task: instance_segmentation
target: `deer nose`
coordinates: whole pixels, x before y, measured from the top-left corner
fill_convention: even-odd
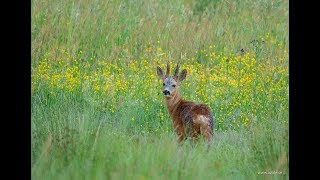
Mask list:
[[[170,95],[170,92],[168,90],[164,90],[163,93],[165,95]]]

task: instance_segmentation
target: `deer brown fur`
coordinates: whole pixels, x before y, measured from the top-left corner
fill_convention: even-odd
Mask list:
[[[178,137],[178,142],[182,142],[184,140],[189,137],[193,140],[198,138],[201,134],[208,142],[212,140],[213,135],[214,121],[211,110],[207,105],[184,100],[180,97],[178,89],[180,84],[186,77],[186,69],[182,70],[179,75],[179,64],[177,64],[174,75],[170,77],[170,66],[168,61],[167,66],[166,75],[158,65],[157,70],[158,77],[163,80],[163,92],[165,99],[167,108],[173,121],[173,126]]]

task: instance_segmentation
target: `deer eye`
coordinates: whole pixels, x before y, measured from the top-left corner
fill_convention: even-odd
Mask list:
[[[165,86],[165,83],[163,83],[163,86]]]
[[[176,87],[176,85],[172,85],[172,87]]]

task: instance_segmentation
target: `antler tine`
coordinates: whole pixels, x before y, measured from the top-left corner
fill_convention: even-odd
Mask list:
[[[174,76],[178,76],[179,70],[179,68],[180,66],[178,61],[175,71]]]
[[[180,62],[182,57],[182,53],[181,52],[180,57],[177,64],[175,71],[174,76],[178,76],[180,66]]]
[[[170,72],[170,63],[168,59],[167,66],[166,76],[169,76]]]

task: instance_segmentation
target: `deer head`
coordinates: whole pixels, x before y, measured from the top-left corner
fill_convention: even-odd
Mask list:
[[[166,74],[164,74],[162,69],[158,66],[157,67],[157,72],[158,78],[162,79],[163,83],[163,87],[162,91],[165,97],[168,98],[174,97],[178,92],[178,88],[180,84],[186,77],[186,69],[184,69],[179,73],[179,62],[177,65],[173,76],[170,76],[170,65],[168,60],[167,65]]]

